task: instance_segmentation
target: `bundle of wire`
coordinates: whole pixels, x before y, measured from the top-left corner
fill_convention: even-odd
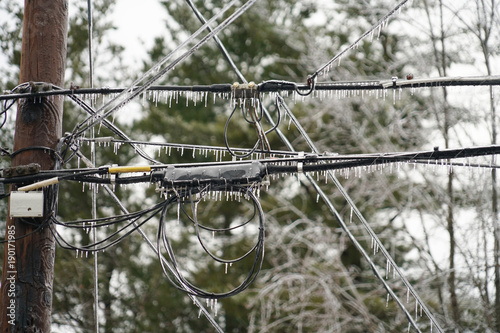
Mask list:
[[[229,189],[224,186],[208,186],[201,189],[188,189],[183,191],[179,191],[175,194],[169,197],[161,212],[160,220],[157,237],[157,244],[159,260],[161,264],[164,274],[171,282],[175,287],[194,296],[210,299],[219,299],[233,296],[244,290],[254,281],[261,269],[264,256],[264,214],[258,199],[250,187],[236,186]],[[185,209],[179,208],[188,218],[193,223],[197,237],[204,251],[213,259],[218,262],[226,264],[232,264],[241,261],[250,256],[253,252],[254,256],[253,263],[246,277],[238,286],[227,292],[219,293],[207,291],[194,285],[186,279],[182,272],[170,241],[168,228],[166,227],[167,211],[171,205],[177,203],[179,207],[184,204],[190,204],[192,209],[193,215],[189,216]],[[242,195],[253,204],[253,214],[249,219],[238,225],[228,228],[213,228],[200,224],[198,220],[197,205],[210,192],[225,192],[229,195],[235,194]],[[212,253],[207,247],[200,236],[200,229],[206,230],[216,233],[225,232],[243,227],[256,218],[258,216],[259,228],[258,235],[256,243],[250,250],[240,257],[232,259],[226,259],[220,258]],[[164,260],[161,252],[165,251],[167,255]]]
[[[50,228],[54,236],[58,245],[65,249],[81,251],[82,253],[86,252],[103,251],[117,244],[151,219],[161,211],[168,202],[164,201],[146,209],[128,214],[103,218],[79,220],[77,221],[63,222],[52,216],[52,223]],[[126,225],[119,228],[114,232],[102,239],[93,243],[78,246],[68,243],[58,231],[55,226],[59,225],[67,228],[84,230],[88,231],[92,228],[115,225],[117,225],[127,221]]]
[[[55,214],[50,214],[49,218],[41,225],[37,224],[38,229],[48,227],[53,234],[58,245],[63,249],[76,250],[77,255],[85,256],[96,251],[103,251],[117,244],[160,213],[157,237],[158,258],[164,274],[175,288],[198,297],[210,299],[218,299],[233,296],[246,289],[255,279],[260,272],[264,256],[264,213],[252,187],[246,186],[233,186],[229,188],[225,186],[216,186],[210,185],[202,188],[188,188],[176,191],[165,200],[149,208],[132,213],[109,217],[63,222],[56,218]],[[198,240],[203,250],[215,261],[229,265],[239,262],[254,254],[253,263],[246,277],[238,286],[227,292],[217,293],[206,291],[194,285],[187,280],[182,273],[169,238],[169,231],[166,227],[167,211],[173,204],[178,204],[179,213],[183,213],[193,225]],[[242,196],[252,203],[253,210],[248,219],[237,225],[227,228],[212,228],[199,223],[197,211],[197,205],[202,200],[206,200],[210,192],[219,194],[223,192],[229,196]],[[236,258],[230,259],[221,258],[210,251],[200,235],[200,230],[205,230],[214,233],[223,233],[242,228],[258,218],[258,235],[255,244],[244,254]],[[98,241],[87,244],[73,245],[55,228],[59,226],[66,228],[83,230],[87,232],[91,229],[106,226],[119,225],[125,222],[126,223],[110,234]],[[189,216],[183,204],[190,204],[193,216]],[[29,219],[23,219],[25,223],[29,223]],[[163,256],[162,252],[166,252],[167,256]]]

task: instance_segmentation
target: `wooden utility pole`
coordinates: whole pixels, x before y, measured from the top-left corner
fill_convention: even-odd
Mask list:
[[[5,248],[1,283],[2,289],[0,326],[2,332],[50,332],[51,323],[55,246],[54,238],[49,229],[47,216],[55,212],[50,210],[57,206],[57,189],[51,189],[44,192],[44,218],[8,218]],[[63,86],[66,60],[68,17],[68,0],[25,0],[20,77],[20,83],[33,82],[43,82]],[[36,163],[40,164],[42,169],[48,170],[56,167],[56,155],[54,151],[62,134],[62,98],[36,98],[21,100],[18,105],[14,139],[12,167]],[[45,89],[50,89],[50,85],[45,85]],[[33,84],[34,90],[38,86]]]

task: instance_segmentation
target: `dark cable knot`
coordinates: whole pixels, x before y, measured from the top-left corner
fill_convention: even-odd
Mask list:
[[[307,96],[311,94],[315,89],[316,85],[316,76],[314,75],[310,75],[312,76],[308,76],[307,81],[307,85],[309,88],[309,90],[307,92],[303,93],[298,89],[298,86],[295,86],[295,90],[297,94],[298,94],[301,96]]]

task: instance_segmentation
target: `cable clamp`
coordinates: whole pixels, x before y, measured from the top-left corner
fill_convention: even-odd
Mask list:
[[[303,173],[303,162],[298,162],[297,165],[297,172],[300,173],[298,174]],[[298,153],[298,157],[303,159],[305,154],[304,153],[303,151]]]
[[[232,85],[231,90],[233,99],[254,99],[258,97],[258,87],[254,82],[250,82],[247,84],[240,84],[236,82]]]
[[[117,173],[114,173],[110,172],[109,174],[110,184],[111,186],[115,186],[116,184],[116,177]],[[118,167],[118,164],[114,164],[113,163],[112,168],[114,168]]]

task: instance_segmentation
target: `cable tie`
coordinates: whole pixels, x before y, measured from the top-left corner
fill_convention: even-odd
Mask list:
[[[300,173],[298,174],[303,173],[303,164],[304,166],[303,162],[298,162],[297,165],[297,172]],[[305,155],[306,154],[302,151],[298,153],[298,158],[299,158],[303,159]]]
[[[250,82],[247,84],[240,84],[236,81],[232,86],[231,88],[233,97],[233,99],[250,99],[257,98],[258,94],[258,87],[254,82]]]
[[[303,173],[303,162],[299,162],[297,165],[297,171],[299,174]]]

